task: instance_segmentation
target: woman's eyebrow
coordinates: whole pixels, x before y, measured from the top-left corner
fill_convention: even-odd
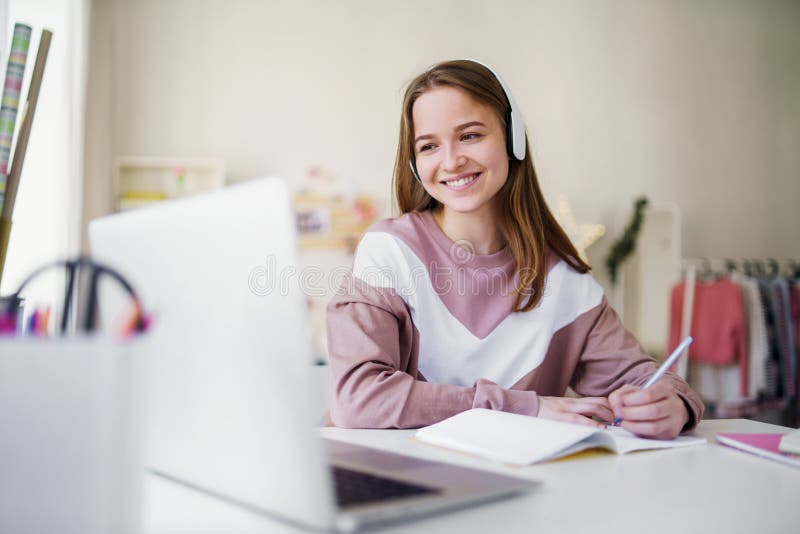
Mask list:
[[[475,126],[477,126],[486,127],[487,126],[483,123],[479,121],[471,121],[460,125],[453,129],[456,132]]]
[[[471,127],[475,126],[486,127],[486,125],[479,121],[470,121],[455,127],[453,131],[458,132]],[[431,134],[424,134],[415,138],[415,143],[416,143],[422,140],[431,139],[435,136]]]

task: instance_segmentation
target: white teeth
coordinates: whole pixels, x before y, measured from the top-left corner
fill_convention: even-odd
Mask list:
[[[465,178],[460,179],[446,182],[447,185],[455,187],[459,187],[467,184],[471,182],[477,178],[477,175],[472,175],[472,176]]]

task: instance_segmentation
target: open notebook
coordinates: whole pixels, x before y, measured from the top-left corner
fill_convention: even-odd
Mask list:
[[[510,464],[525,465],[554,459],[592,448],[602,448],[621,454],[639,450],[673,448],[704,444],[707,440],[698,437],[680,436],[672,440],[657,440],[640,438],[620,428],[611,428],[607,430],[599,430],[592,427],[485,409],[471,409],[435,424],[418,430],[414,435],[417,440]]]

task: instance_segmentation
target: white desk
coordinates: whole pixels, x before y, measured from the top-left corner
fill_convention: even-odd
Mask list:
[[[504,466],[417,442],[411,439],[412,431],[322,429],[322,434],[327,437],[420,457],[474,467],[544,482],[538,491],[500,502],[387,528],[386,532],[464,533],[511,532],[613,534],[628,533],[669,534],[698,532],[781,534],[800,531],[800,470],[721,446],[713,439],[717,432],[787,432],[787,428],[745,420],[703,421],[696,433],[708,439],[709,445],[661,451],[649,451],[620,456],[603,453],[520,468]],[[151,475],[145,484],[145,525],[149,533],[297,533],[291,527]]]

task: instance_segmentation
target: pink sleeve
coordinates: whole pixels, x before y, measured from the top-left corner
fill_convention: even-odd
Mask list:
[[[647,354],[632,334],[625,329],[619,317],[604,297],[602,303],[590,313],[596,314],[586,338],[586,343],[577,366],[572,385],[576,392],[588,396],[606,396],[626,384],[642,386],[658,368],[657,362]],[[660,380],[669,380],[686,405],[691,419],[683,431],[690,430],[699,422],[704,410],[703,404],[699,397],[681,377],[669,371]]]
[[[480,380],[472,387],[428,383],[417,371],[418,351],[418,335],[404,302],[392,289],[372,287],[349,275],[344,281],[338,295],[328,305],[327,320],[330,379],[329,417],[333,425],[352,428],[410,428],[429,425],[468,409],[478,407],[534,415],[538,414],[538,399],[535,392],[503,389],[489,380]]]

